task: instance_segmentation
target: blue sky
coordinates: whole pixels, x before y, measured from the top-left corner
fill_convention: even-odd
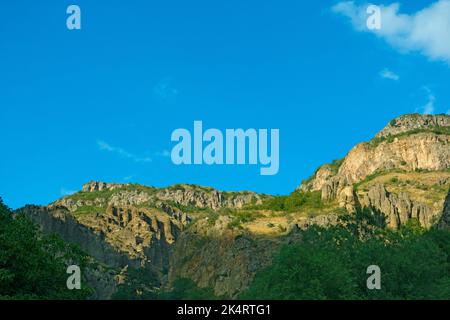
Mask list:
[[[446,113],[450,108],[450,62],[449,1],[426,1],[402,1],[398,11],[387,2],[379,2],[387,18],[380,33],[369,32],[362,27],[360,19],[364,2],[341,4],[337,1],[196,1],[169,0],[161,1],[75,0],[19,1],[0,2],[0,195],[9,206],[16,208],[27,203],[45,204],[80,188],[86,181],[132,182],[157,186],[184,183],[206,185],[225,190],[248,190],[276,194],[288,194],[320,165],[342,157],[358,142],[368,140],[391,119],[402,114],[417,112]],[[167,154],[173,146],[170,140],[171,132],[178,128],[192,128],[194,120],[201,120],[206,128],[278,128],[280,132],[280,172],[274,176],[260,176],[258,166],[174,166]],[[71,3],[81,7],[82,29],[70,31],[66,26],[66,9]]]

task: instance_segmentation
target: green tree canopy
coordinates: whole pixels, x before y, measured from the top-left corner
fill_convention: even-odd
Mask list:
[[[68,276],[66,272],[68,265],[76,264],[82,267],[86,256],[76,247],[68,245],[55,235],[47,236],[42,235],[31,221],[22,215],[14,216],[10,209],[6,207],[0,197],[0,299],[86,299],[93,291],[83,283],[81,290],[68,290],[66,284]]]

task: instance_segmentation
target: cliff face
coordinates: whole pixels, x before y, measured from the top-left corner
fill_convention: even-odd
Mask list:
[[[77,244],[82,248],[90,255],[102,262],[113,267],[122,267],[128,264],[130,261],[127,256],[117,251],[109,244],[105,240],[105,234],[97,232],[85,225],[78,222],[74,216],[64,207],[55,207],[51,209],[46,207],[30,206],[26,206],[18,211],[18,213],[24,213],[42,229],[46,233],[55,233],[61,235],[65,241]]]
[[[385,171],[395,169],[413,171],[417,169],[434,171],[443,170],[450,168],[450,136],[424,132],[395,138],[391,141],[387,140],[381,142],[377,145],[373,146],[369,143],[360,144],[355,147],[349,152],[338,171],[338,176],[348,184],[352,184],[360,181],[372,174],[381,170]]]
[[[439,212],[435,212],[429,207],[421,203],[410,200],[412,199],[405,193],[401,193],[397,194],[388,192],[383,184],[377,184],[370,189],[361,199],[361,205],[365,207],[370,207],[380,211],[386,216],[386,222],[388,226],[394,229],[398,228],[409,220],[413,218],[418,220],[422,226],[429,228],[435,223]]]
[[[211,287],[214,291],[215,295],[227,298],[235,298],[243,289],[247,288],[257,271],[270,264],[273,252],[279,247],[283,240],[263,237],[256,238],[244,231],[228,228],[229,218],[225,217],[220,217],[213,226],[206,221],[200,221],[187,230],[178,240],[170,260],[169,279],[169,286],[177,278],[191,278],[201,287]]]
[[[443,201],[445,196],[442,191],[450,186],[449,174],[450,164],[450,116],[444,115],[435,116],[414,114],[402,116],[392,121],[370,141],[358,144],[340,162],[321,166],[312,178],[300,186],[298,190],[320,190],[324,201],[337,201],[340,206],[352,212],[357,205],[372,207],[385,213],[392,227],[397,227],[411,218],[418,218],[423,225],[429,227],[443,210]],[[440,198],[430,204],[414,199],[418,192],[418,188],[409,182],[417,178],[416,173],[437,172],[433,181],[427,181],[424,187],[437,188]],[[406,176],[402,188],[393,187],[397,190],[388,191],[383,186],[375,187],[368,182],[380,176],[388,175],[393,179],[398,179],[393,173],[400,175],[410,173],[409,180]],[[360,188],[364,184],[372,189],[366,188]],[[398,189],[402,189],[399,194],[395,193]]]
[[[91,182],[84,185],[81,192],[60,199],[47,206],[27,206],[17,211],[27,215],[40,226],[45,233],[57,233],[66,241],[77,244],[88,254],[104,265],[117,269],[116,276],[122,269],[130,268],[143,268],[158,276],[160,284],[166,283],[170,264],[169,260],[175,244],[197,211],[201,212],[222,209],[237,209],[247,204],[257,204],[270,197],[250,192],[220,192],[211,188],[188,185],[179,185],[161,189],[129,184],[114,184],[99,182]],[[108,279],[106,284],[93,286],[97,289],[97,298],[108,298],[113,294],[117,286],[117,279],[113,276]],[[97,270],[90,270],[91,278],[99,279]],[[181,255],[185,254],[178,250]]]

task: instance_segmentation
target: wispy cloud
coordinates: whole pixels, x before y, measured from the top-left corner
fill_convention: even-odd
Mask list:
[[[423,114],[433,114],[435,109],[435,101],[436,99],[434,95],[428,87],[423,87],[423,89],[427,94],[427,103],[419,109]]]
[[[380,72],[380,76],[383,78],[391,80],[398,81],[400,79],[399,75],[392,71],[387,68],[385,68]]]
[[[119,155],[124,158],[127,158],[132,160],[136,162],[150,162],[153,160],[149,157],[140,157],[133,154],[129,152],[122,148],[112,146],[106,142],[98,139],[97,144],[98,146],[101,151],[105,151],[118,154]]]
[[[131,176],[127,176],[122,179],[125,181],[129,181],[133,179],[134,179],[135,175],[129,175]]]
[[[168,150],[164,150],[161,152],[156,152],[155,155],[161,157],[170,157],[171,154],[170,153]]]
[[[368,29],[366,24],[368,16],[366,12],[368,5],[357,5],[352,1],[341,2],[332,7],[333,12],[346,16],[350,19],[355,30],[362,32],[372,32],[384,40],[401,53],[418,52],[432,60],[439,60],[447,62],[450,66],[450,43],[449,39],[450,29],[450,0],[438,0],[427,7],[412,14],[408,14],[400,13],[400,3],[395,3],[385,6],[380,4],[381,18],[381,28],[372,30]]]
[[[162,79],[154,86],[153,91],[154,96],[159,100],[167,103],[171,103],[175,102],[177,97],[178,97],[179,91],[173,86],[172,82],[173,82],[172,78],[168,77],[166,77]]]
[[[70,190],[69,190],[63,187],[63,188],[60,189],[60,194],[63,196],[68,196],[73,194],[77,192],[78,191]]]

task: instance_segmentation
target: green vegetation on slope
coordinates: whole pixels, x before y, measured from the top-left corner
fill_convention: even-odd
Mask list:
[[[81,290],[67,290],[66,281],[69,276],[66,272],[68,266],[74,264],[83,268],[86,258],[80,250],[73,246],[68,245],[56,236],[44,236],[38,231],[36,226],[24,216],[20,215],[13,217],[12,212],[5,206],[0,197],[0,299],[87,299],[93,291],[83,282]]]
[[[175,280],[173,285],[171,289],[167,291],[163,291],[159,294],[158,299],[161,300],[215,300],[219,298],[214,295],[212,288],[200,288],[190,279],[184,278],[180,278]]]
[[[375,147],[377,146],[381,143],[385,141],[389,142],[389,143],[393,142],[395,138],[400,138],[411,135],[421,133],[432,133],[440,135],[450,135],[450,127],[446,127],[436,126],[437,127],[419,129],[415,129],[397,134],[380,137],[376,137],[372,139],[369,143],[371,147]]]
[[[321,197],[321,192],[319,191],[303,192],[305,191],[293,191],[290,195],[284,196],[276,196],[272,198],[265,200],[261,205],[256,205],[246,206],[246,209],[268,210],[292,212],[297,211],[311,209],[322,209],[327,205],[322,202]]]
[[[315,178],[317,173],[321,168],[326,166],[330,168],[334,176],[335,175],[336,175],[345,159],[346,158],[340,158],[342,159],[338,159],[332,160],[332,162],[328,164],[325,164],[316,169],[316,170],[313,175],[308,178],[305,180],[303,180],[301,184],[304,185],[308,184],[309,183]]]
[[[385,228],[379,218],[366,211],[360,211],[354,216],[347,216],[344,223],[327,229],[315,226],[302,232],[302,242],[285,245],[275,257],[271,266],[259,272],[248,290],[240,296],[244,299],[450,299],[450,232],[442,230],[423,230],[417,222],[413,220],[398,231],[392,231]],[[378,265],[381,270],[381,290],[368,290],[366,283],[368,276],[366,270],[369,265]]]

